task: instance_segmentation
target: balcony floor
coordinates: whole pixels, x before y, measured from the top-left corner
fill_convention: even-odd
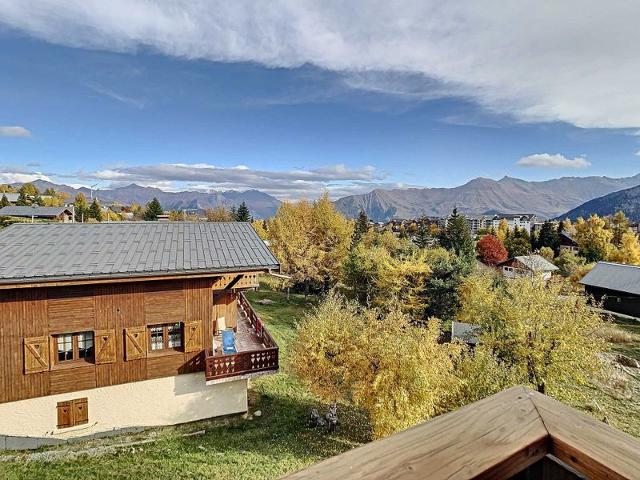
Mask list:
[[[242,309],[238,308],[237,327],[235,340],[238,353],[263,349],[267,348],[259,337],[258,337]],[[216,335],[215,340],[217,349],[214,356],[222,356],[222,340],[221,335]]]

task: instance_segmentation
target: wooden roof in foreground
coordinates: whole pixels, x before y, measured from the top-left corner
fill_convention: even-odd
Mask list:
[[[327,460],[285,478],[289,480],[313,479],[317,480],[334,479],[350,480],[381,479],[389,480],[492,479],[508,479],[551,454],[579,472],[593,479],[640,479],[640,443],[634,438],[546,396],[520,386],[505,391],[384,439],[376,441]]]

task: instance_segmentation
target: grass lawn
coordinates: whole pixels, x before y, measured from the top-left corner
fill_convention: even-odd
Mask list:
[[[359,445],[369,439],[368,425],[365,416],[351,409],[341,409],[339,413],[342,426],[337,433],[330,435],[307,427],[308,410],[320,404],[288,372],[288,347],[294,335],[295,323],[311,305],[300,295],[292,295],[289,302],[283,294],[271,291],[267,287],[258,292],[248,294],[249,300],[265,321],[280,347],[281,370],[278,374],[255,379],[250,390],[250,414],[260,409],[263,416],[246,419],[239,416],[150,430],[144,433],[40,450],[53,453],[62,450],[69,453],[65,459],[26,461],[26,454],[19,454],[17,461],[0,461],[0,478],[9,480],[18,479],[62,479],[79,478],[124,479],[202,478],[215,479],[273,479]],[[155,439],[151,443],[122,447],[113,447],[118,444],[151,438]],[[194,432],[206,429],[205,435],[183,437],[185,433]],[[256,300],[268,298],[275,302],[271,305],[259,305]],[[0,454],[0,460],[16,454],[11,452]]]

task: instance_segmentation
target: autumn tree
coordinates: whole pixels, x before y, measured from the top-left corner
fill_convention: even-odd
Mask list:
[[[426,328],[413,326],[410,318],[397,309],[384,313],[374,309],[364,309],[332,293],[300,325],[292,354],[292,365],[299,378],[307,383],[312,392],[325,401],[339,401],[353,404],[367,412],[375,438],[386,436],[446,411],[449,407],[447,400],[458,384],[454,371],[454,359],[460,355],[461,346],[454,344],[440,344],[440,322],[434,319]]]
[[[426,284],[431,270],[425,261],[426,253],[411,246],[406,242],[396,239],[389,233],[379,233],[371,231],[365,235],[359,244],[350,252],[345,264],[345,275],[344,282],[351,290],[356,298],[362,305],[380,307],[387,310],[398,304],[403,311],[411,315],[414,320],[424,319],[425,309],[424,297],[426,290]],[[384,237],[390,234],[393,241]]]
[[[555,254],[554,250],[550,247],[546,246],[544,246],[540,248],[539,252],[540,256],[553,263],[554,257],[555,259]]]
[[[81,191],[75,196],[74,203],[75,217],[75,221],[80,222],[84,221],[88,216],[88,210],[89,206],[87,200],[85,196]]]
[[[163,214],[164,212],[160,203],[155,196],[146,206],[144,212],[143,217],[145,221],[157,221],[159,216]]]
[[[640,265],[640,244],[637,235],[628,230],[622,233],[620,244],[618,248],[614,247],[609,256],[609,260],[614,262],[632,265]]]
[[[235,212],[235,221],[242,222],[250,222],[251,220],[251,216],[250,211],[245,201],[243,201]]]
[[[605,220],[596,215],[592,215],[586,220],[579,218],[574,226],[575,230],[575,239],[579,246],[580,254],[589,262],[596,262],[607,258],[611,247],[611,241],[613,237],[611,230],[607,229]]]
[[[561,390],[566,386],[584,384],[601,366],[600,354],[608,348],[601,334],[604,322],[600,315],[589,306],[587,297],[575,294],[566,294],[562,280],[554,280],[546,283],[542,280],[526,278],[497,283],[494,278],[486,276],[470,276],[461,287],[462,307],[458,318],[462,321],[468,321],[481,326],[480,343],[493,352],[497,359],[516,372],[520,382],[527,383],[542,393]]]
[[[440,242],[441,246],[449,250],[453,251],[456,255],[466,257],[474,257],[474,248],[468,223],[465,217],[457,212],[457,209],[454,209],[445,229],[441,234]]]
[[[15,188],[8,184],[0,184],[0,193],[16,193],[16,192]]]
[[[496,233],[497,238],[504,243],[509,233],[509,225],[507,220],[503,218],[503,219],[500,220]]]
[[[19,188],[18,192],[23,194],[27,197],[34,197],[37,195],[39,195],[39,191],[37,187],[32,183],[25,183]]]
[[[218,207],[208,208],[204,210],[205,216],[208,222],[230,222],[235,220],[235,219],[229,210],[223,206],[216,206]]]
[[[476,250],[482,262],[488,265],[494,266],[508,259],[508,253],[503,243],[496,237],[492,235],[485,235],[476,243]]]
[[[266,221],[264,220],[253,220],[252,225],[259,237],[264,240],[268,239],[268,225]]]

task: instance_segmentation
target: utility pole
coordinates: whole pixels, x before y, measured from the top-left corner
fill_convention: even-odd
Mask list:
[[[93,192],[94,186],[95,188],[98,184],[97,183],[95,184],[90,186],[90,197],[92,201],[93,199]]]

